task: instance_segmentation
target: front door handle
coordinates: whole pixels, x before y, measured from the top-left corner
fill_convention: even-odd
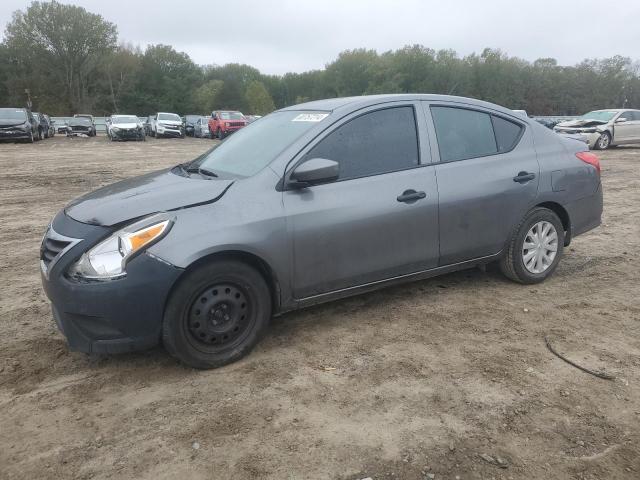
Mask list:
[[[426,193],[423,191],[416,191],[412,189],[408,189],[410,190],[405,190],[402,194],[397,197],[397,201],[410,204],[415,202],[426,197]]]
[[[535,178],[535,174],[524,171],[520,171],[513,179],[514,182],[520,183],[522,184],[530,181],[534,179]]]

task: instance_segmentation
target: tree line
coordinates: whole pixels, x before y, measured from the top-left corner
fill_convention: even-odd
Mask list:
[[[0,44],[0,106],[25,106],[28,96],[33,103],[33,109],[56,115],[67,115],[77,112],[105,115],[117,113],[147,114],[159,111],[170,111],[182,114],[210,112],[215,109],[237,109],[245,113],[263,115],[277,108],[320,98],[383,93],[437,93],[473,97],[539,115],[573,115],[599,108],[640,108],[640,64],[622,56],[600,59],[588,59],[574,66],[560,66],[554,58],[544,58],[531,62],[508,55],[500,50],[487,48],[480,53],[460,56],[453,50],[436,50],[420,45],[409,45],[399,49],[382,53],[367,49],[346,50],[323,69],[282,75],[267,75],[246,64],[198,65],[186,54],[168,45],[150,45],[144,49],[119,42],[116,25],[81,7],[52,2],[33,1],[27,9],[14,12]]]

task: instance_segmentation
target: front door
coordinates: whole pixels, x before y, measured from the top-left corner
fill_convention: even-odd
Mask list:
[[[617,118],[625,118],[626,121],[618,123],[618,119],[614,124],[614,143],[618,144],[627,143],[636,143],[640,142],[640,112],[636,111],[625,111]]]
[[[326,158],[340,163],[340,177],[334,182],[282,193],[289,232],[292,238],[294,295],[298,299],[378,281],[435,267],[438,261],[438,194],[434,168],[429,162],[428,149],[424,149],[422,162],[415,107],[412,103],[385,108],[369,109],[362,113],[354,114],[335,127],[304,154],[298,164],[313,158]]]

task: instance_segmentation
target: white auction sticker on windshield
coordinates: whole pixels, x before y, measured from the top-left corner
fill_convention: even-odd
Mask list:
[[[293,122],[319,122],[328,116],[328,113],[304,113],[299,115],[292,119]]]

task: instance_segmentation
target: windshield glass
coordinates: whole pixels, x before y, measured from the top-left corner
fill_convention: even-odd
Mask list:
[[[122,115],[124,116],[115,116],[111,117],[112,124],[138,123],[139,119],[135,116],[126,116]]]
[[[276,156],[308,130],[329,115],[325,112],[315,112],[283,111],[270,114],[235,133],[217,147],[198,161],[200,167],[217,173],[228,174],[235,176],[245,177],[254,175],[274,160]]]
[[[240,112],[220,112],[219,115],[221,120],[244,120],[244,115]]]
[[[27,120],[26,114],[24,110],[17,109],[13,108],[0,108],[0,119],[6,120],[25,121]]]
[[[585,114],[579,117],[580,119],[587,120],[595,120],[602,121],[606,122],[611,120],[618,112],[612,111],[593,111]]]
[[[91,123],[89,119],[81,117],[77,117],[71,120],[71,122],[75,124],[90,125]]]
[[[157,119],[160,120],[178,121],[180,122],[182,121],[181,117],[176,114],[166,113],[159,113]]]

